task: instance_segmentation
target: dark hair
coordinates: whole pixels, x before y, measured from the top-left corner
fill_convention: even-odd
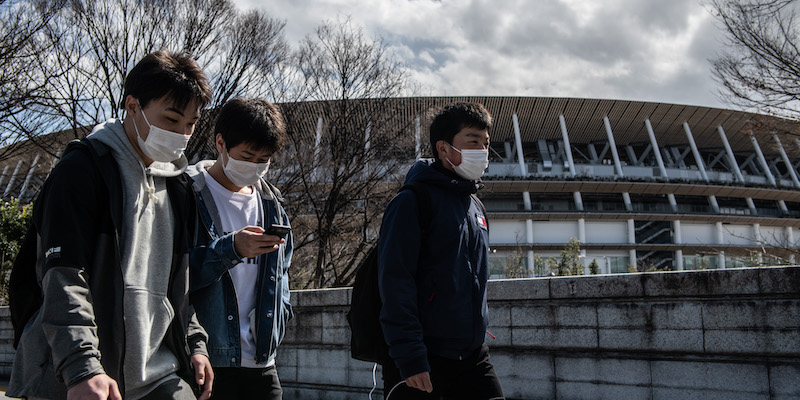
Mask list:
[[[174,54],[167,50],[160,50],[147,55],[138,62],[125,77],[124,84],[124,91],[120,106],[124,108],[125,98],[130,95],[136,98],[143,108],[152,100],[164,97],[173,100],[176,107],[184,108],[193,100],[199,102],[201,109],[211,101],[211,89],[206,75],[192,57],[186,53]]]
[[[460,102],[447,105],[435,112],[430,128],[430,142],[431,148],[434,158],[438,159],[438,153],[436,149],[436,144],[440,139],[451,144],[455,135],[463,129],[469,127],[481,129],[490,129],[492,124],[492,117],[482,104],[476,103]]]
[[[279,108],[264,99],[254,98],[239,98],[228,101],[221,109],[216,121],[215,132],[221,134],[228,150],[242,143],[246,143],[258,150],[266,149],[273,153],[277,152],[282,148],[285,138],[285,124]]]

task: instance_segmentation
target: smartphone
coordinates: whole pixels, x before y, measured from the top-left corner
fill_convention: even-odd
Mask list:
[[[280,237],[285,238],[291,230],[291,227],[286,225],[273,224],[268,227],[264,233],[266,235],[271,235]]]

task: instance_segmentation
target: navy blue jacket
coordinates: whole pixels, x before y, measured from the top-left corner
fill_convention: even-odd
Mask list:
[[[379,286],[383,304],[380,319],[391,356],[404,379],[430,369],[427,357],[433,355],[453,359],[461,359],[478,349],[483,343],[488,321],[486,286],[488,275],[488,228],[481,208],[471,195],[477,191],[476,182],[463,180],[437,164],[420,161],[413,165],[406,177],[405,184],[414,184],[428,190],[430,201],[429,220],[421,227],[417,195],[409,190],[402,191],[387,205],[381,228],[379,244]]]
[[[190,296],[199,321],[208,333],[208,353],[213,367],[241,367],[241,348],[239,318],[246,317],[238,315],[238,304],[234,284],[228,270],[241,262],[242,257],[236,254],[233,244],[233,233],[223,235],[218,210],[210,191],[206,185],[201,171],[213,165],[213,161],[203,161],[186,171],[194,181],[199,221],[195,235],[195,247],[190,250]],[[260,273],[257,283],[256,316],[256,363],[263,364],[275,358],[277,348],[284,336],[286,324],[293,315],[290,299],[288,270],[293,250],[291,232],[279,249],[260,257]],[[279,201],[280,193],[262,179],[256,186],[266,215],[263,224],[265,229],[271,224],[289,224],[289,219]]]

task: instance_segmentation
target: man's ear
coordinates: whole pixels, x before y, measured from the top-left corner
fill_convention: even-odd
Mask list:
[[[436,142],[436,151],[439,159],[441,160],[445,159],[448,153],[449,145],[446,141],[442,140],[440,140]]]
[[[226,151],[225,148],[225,142],[220,133],[217,133],[215,137],[215,145],[218,151],[218,154],[221,154]]]
[[[139,107],[138,103],[137,98],[131,95],[127,95],[124,101],[124,108],[127,114],[132,114],[136,112],[139,111]]]

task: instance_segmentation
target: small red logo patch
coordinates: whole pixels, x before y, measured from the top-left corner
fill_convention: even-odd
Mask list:
[[[487,221],[483,215],[478,214],[477,217],[477,221],[480,227],[481,227],[484,229],[488,229]]]

